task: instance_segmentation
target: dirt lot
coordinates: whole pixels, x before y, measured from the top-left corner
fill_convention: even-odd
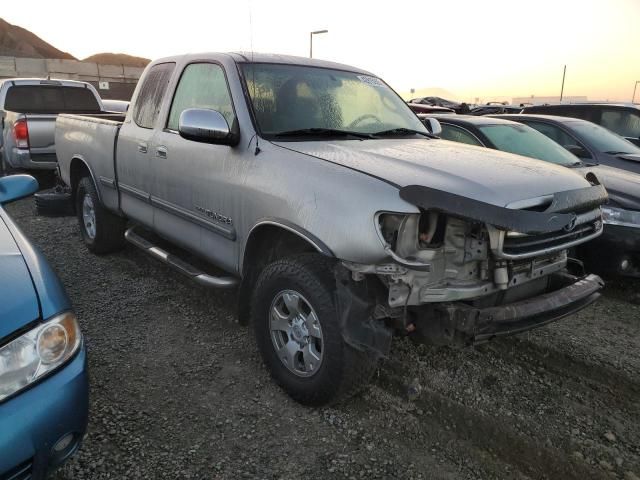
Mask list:
[[[640,477],[640,307],[627,301],[638,291],[639,283],[627,282],[608,286],[604,297],[594,306],[559,323],[516,338],[503,339],[473,349],[419,348],[404,339],[394,342],[393,354],[381,364],[372,385],[364,394],[337,408],[311,409],[296,404],[272,384],[247,329],[235,323],[235,293],[208,291],[196,286],[131,247],[118,254],[103,257],[91,256],[81,243],[74,218],[42,218],[34,215],[32,198],[7,208],[24,230],[45,253],[66,286],[80,319],[90,355],[91,403],[89,432],[79,454],[54,475],[56,479],[297,478],[421,478],[425,479],[530,478],[576,479],[617,478],[636,480]]]

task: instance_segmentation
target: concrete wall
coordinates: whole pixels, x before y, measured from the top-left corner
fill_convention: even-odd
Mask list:
[[[72,60],[26,58],[0,56],[0,79],[17,77],[56,78],[86,81],[94,85],[98,90],[103,98],[108,99],[130,100],[136,84],[144,69],[120,65],[105,65],[89,62],[83,62]]]
[[[517,105],[530,103],[535,105],[549,103],[560,103],[560,96],[530,96],[528,97],[514,97],[512,100],[512,104]],[[584,102],[588,101],[587,96],[564,96],[562,103],[571,103]]]

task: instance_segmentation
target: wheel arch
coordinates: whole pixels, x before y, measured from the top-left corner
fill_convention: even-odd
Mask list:
[[[251,228],[245,242],[239,269],[242,279],[238,301],[238,307],[240,323],[247,324],[249,316],[249,307],[252,288],[258,276],[264,267],[275,260],[299,253],[317,253],[330,257],[334,257],[332,250],[323,242],[314,235],[304,229],[284,220],[269,217],[258,222]]]
[[[75,198],[78,184],[85,173],[88,173],[94,185],[99,200],[102,202],[101,192],[96,178],[90,166],[82,156],[76,155],[71,160],[69,169],[70,175],[70,186],[72,190],[72,198]]]

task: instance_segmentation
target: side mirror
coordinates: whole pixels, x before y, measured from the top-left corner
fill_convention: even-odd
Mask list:
[[[576,156],[582,158],[590,158],[590,155],[586,149],[578,145],[564,145],[564,148]]]
[[[437,136],[441,135],[442,131],[442,128],[440,122],[436,119],[431,117],[427,117],[423,119],[423,122],[427,129],[430,133]]]
[[[31,195],[38,190],[38,182],[32,176],[22,174],[20,175],[13,175],[0,178],[0,204],[5,204]]]
[[[233,145],[237,143],[237,135],[233,134],[224,116],[219,112],[214,110],[193,108],[184,110],[181,114],[179,120],[179,133],[183,138],[194,141],[214,144]]]

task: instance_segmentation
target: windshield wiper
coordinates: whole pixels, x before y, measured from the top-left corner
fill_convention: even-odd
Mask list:
[[[369,139],[373,138],[371,134],[328,128],[308,128],[304,129],[301,129],[279,132],[273,136],[278,137],[290,137],[313,136],[325,136],[329,137],[334,136],[350,136],[362,139]]]
[[[396,128],[373,133],[372,135],[377,136],[382,136],[405,135],[422,135],[428,138],[432,138],[436,139],[440,137],[435,135],[428,132],[401,127],[400,128]]]
[[[629,152],[619,151],[605,151],[604,153],[612,155],[629,154]]]

